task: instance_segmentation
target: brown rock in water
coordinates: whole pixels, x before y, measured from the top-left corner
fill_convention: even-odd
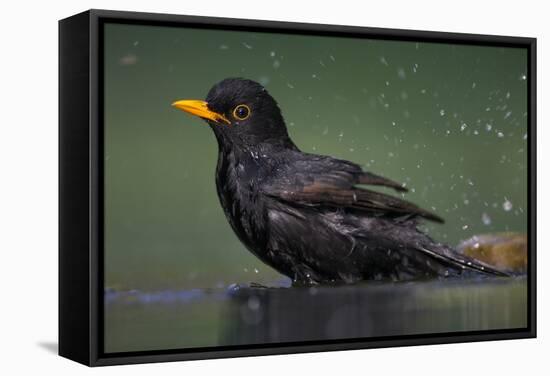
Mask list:
[[[515,272],[526,272],[527,268],[528,257],[527,236],[524,234],[508,232],[502,233],[475,235],[471,238],[460,243],[457,248],[461,252],[468,256],[472,257],[501,269],[509,270]]]

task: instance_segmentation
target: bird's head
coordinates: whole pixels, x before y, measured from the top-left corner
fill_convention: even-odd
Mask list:
[[[179,100],[173,103],[174,107],[203,119],[208,123],[213,130],[221,146],[243,148],[252,147],[259,144],[275,144],[279,145],[292,144],[288,136],[287,129],[278,104],[262,85],[254,81],[240,78],[231,78],[223,80],[212,87],[205,100]]]

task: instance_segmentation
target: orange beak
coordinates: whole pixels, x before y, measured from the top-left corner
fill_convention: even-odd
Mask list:
[[[200,100],[180,100],[173,103],[172,102],[172,106],[190,114],[219,123],[222,121],[230,125],[230,121],[223,115],[213,111],[208,108],[207,102]]]

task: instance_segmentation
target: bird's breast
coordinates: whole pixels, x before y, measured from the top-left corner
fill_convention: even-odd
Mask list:
[[[264,247],[266,242],[266,214],[264,202],[259,192],[259,185],[261,181],[261,165],[252,158],[239,158],[233,154],[225,155],[219,156],[216,174],[216,183],[219,200],[226,216],[232,228],[239,238],[249,249],[255,253]]]

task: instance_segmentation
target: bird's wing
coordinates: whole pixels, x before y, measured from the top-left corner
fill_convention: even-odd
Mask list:
[[[350,162],[327,157],[307,155],[306,153],[302,158],[287,164],[277,172],[273,174],[266,184],[261,185],[264,194],[284,201],[290,204],[306,206],[322,206],[353,209],[368,212],[374,215],[394,217],[421,217],[438,222],[443,222],[442,218],[407,201],[390,195],[362,188],[356,186],[360,184],[382,185],[403,191],[404,189],[401,185],[388,179],[366,172],[362,171],[360,167]]]
[[[386,178],[369,172],[362,171],[357,175],[358,183],[365,185],[370,185],[383,186],[391,188],[399,192],[406,192],[409,190],[401,184]]]

